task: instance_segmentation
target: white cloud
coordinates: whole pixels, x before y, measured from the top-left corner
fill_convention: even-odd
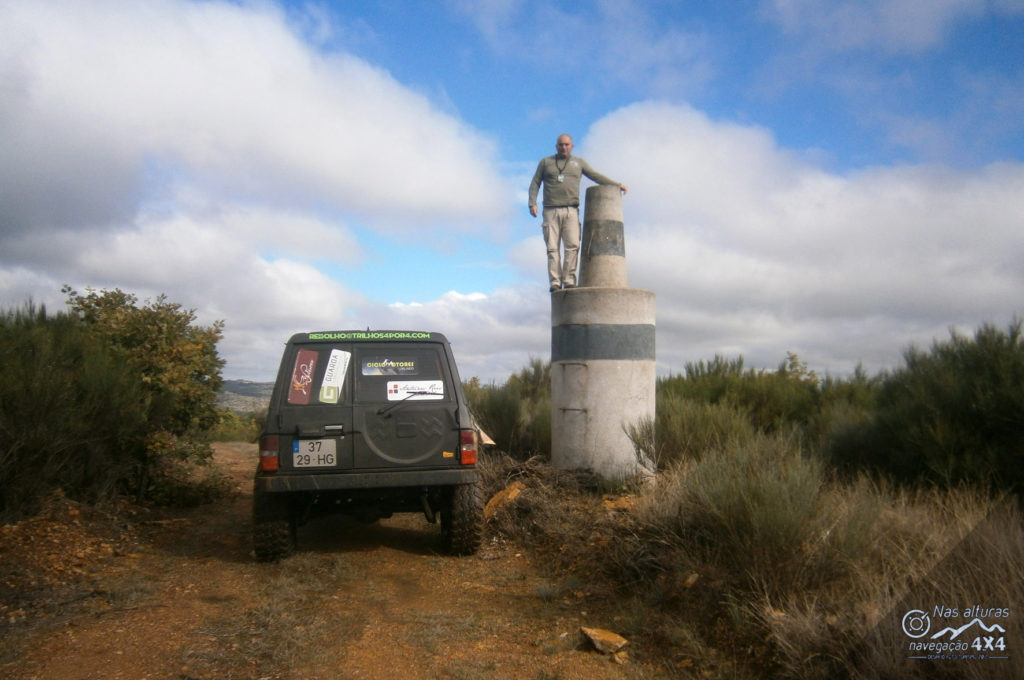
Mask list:
[[[836,126],[853,125],[848,143],[857,154],[872,153],[872,147],[899,151],[908,158],[975,166],[995,158],[1012,157],[1019,141],[1019,127],[1024,111],[1024,99],[1021,94],[1024,77],[1011,54],[1016,43],[1014,27],[1019,25],[1024,6],[1020,0],[1004,2],[990,0],[763,0],[761,16],[780,30],[754,87],[769,105],[788,100],[800,108],[791,113],[793,120],[807,120],[810,134],[821,120],[834,120]],[[839,138],[838,130],[819,129],[819,138]],[[831,97],[839,98],[826,111],[819,108]]]
[[[982,15],[992,5],[983,0],[879,0],[771,0],[767,4],[769,17],[790,34],[805,36],[821,49],[831,51],[854,49],[879,49],[889,52],[918,52],[931,48],[944,41],[957,21]]]
[[[638,88],[644,96],[691,95],[705,88],[714,74],[711,56],[714,42],[700,31],[689,31],[667,26],[643,2],[607,0],[565,10],[550,2],[527,2],[519,0],[491,0],[485,3],[453,0],[450,4],[473,23],[493,48],[501,54],[535,64],[546,71],[564,74],[578,80],[580,88],[598,90],[607,86]],[[581,79],[583,71],[590,75]]]
[[[238,239],[246,241],[260,252],[272,252],[296,257],[304,261],[331,261],[342,264],[354,264],[362,260],[364,253],[354,234],[343,225],[325,222],[305,213],[271,210],[233,206],[216,216],[226,232]]]
[[[312,261],[316,245],[309,249],[295,248],[291,254],[286,247],[272,255],[260,254],[261,238],[251,239],[232,222],[241,218],[230,212],[220,221],[213,219],[204,222],[181,216],[144,219],[138,229],[98,234],[77,241],[78,248],[61,262],[62,276],[45,288],[56,290],[64,282],[81,291],[87,287],[102,289],[122,288],[145,300],[163,294],[187,308],[195,309],[200,323],[226,321],[225,338],[220,351],[228,358],[233,375],[249,375],[252,370],[265,377],[278,358],[259,353],[269,348],[272,356],[290,334],[311,327],[333,327],[345,324],[348,311],[364,303],[361,296],[345,289],[317,268]],[[40,286],[37,273],[14,269],[0,270],[13,280],[2,287],[13,294],[32,285]],[[247,214],[250,223],[268,222],[272,216]],[[304,224],[306,236],[326,230],[311,224]],[[303,232],[295,234],[296,243],[302,240]]]
[[[282,342],[294,331],[349,326],[363,320],[366,298],[347,290],[329,275],[331,268],[362,264],[366,252],[348,223],[358,218],[363,229],[403,230],[426,242],[423,226],[443,221],[447,231],[487,230],[511,205],[511,194],[497,168],[493,142],[381,70],[342,52],[323,53],[302,41],[311,38],[319,45],[344,39],[322,13],[288,14],[268,3],[150,1],[51,1],[0,4],[0,199],[0,304],[10,308],[30,299],[61,309],[60,286],[125,289],[145,300],[161,294],[197,312],[200,322],[227,321],[221,349],[231,375],[270,377]]]
[[[272,378],[282,344],[292,332],[345,327],[430,328],[450,335],[464,375],[503,380],[533,356],[548,357],[551,323],[539,222],[525,217],[525,238],[499,253],[529,284],[475,294],[470,286],[418,304],[386,304],[347,289],[331,277],[332,267],[362,266],[374,244],[359,242],[368,229],[403,230],[404,242],[458,244],[460,230],[500,233],[496,211],[522,209],[532,168],[498,164],[493,142],[383,71],[347,54],[316,51],[345,40],[327,18],[313,11],[304,22],[267,4],[159,0],[70,2],[0,3],[0,294],[0,305],[19,305],[30,297],[54,307],[60,285],[124,288],[144,298],[161,294],[197,311],[202,322],[227,321],[221,349],[230,377]],[[792,349],[818,370],[846,371],[862,360],[869,369],[895,364],[907,342],[928,343],[950,327],[1009,320],[1024,305],[1024,167],[1015,161],[968,172],[935,166],[874,167],[837,175],[798,151],[782,148],[764,128],[715,120],[693,108],[648,102],[623,108],[600,119],[576,145],[594,167],[632,187],[624,203],[631,284],[658,294],[658,357],[662,370],[681,370],[685,361],[742,353],[752,365],[775,366]],[[663,31],[634,4],[635,16],[609,1],[585,16],[569,16],[556,9],[496,0],[475,15],[495,41],[507,38],[525,53],[562,35],[590,36],[566,71],[595,63],[617,83],[631,77],[646,91],[699,89],[708,77],[702,38]],[[885,36],[889,13],[918,12],[911,4],[826,5],[779,1],[780,21],[802,37],[835,28],[844,11],[855,13],[842,39],[849,48],[875,47],[869,30]],[[946,2],[899,49],[923,49],[972,9]],[[910,122],[899,128],[915,145],[934,144],[939,137]],[[971,81],[1003,103],[1013,80]]]
[[[220,2],[188,3],[169,0],[54,2],[10,3],[0,10],[0,75],[2,98],[0,141],[6,151],[0,159],[0,222],[9,230],[57,225],[124,222],[146,195],[147,169],[166,166],[231,195],[294,205],[309,202],[392,220],[446,219],[465,229],[507,207],[504,185],[494,169],[494,143],[395,81],[389,74],[345,53],[319,54],[288,29],[284,16],[269,5],[241,6]]]
[[[484,380],[503,380],[522,367],[530,356],[537,356],[547,360],[550,355],[550,299],[546,289],[539,284],[517,289],[501,289],[489,294],[464,294],[452,291],[435,300],[420,304],[393,304],[387,307],[364,309],[373,328],[415,328],[444,332],[451,341],[463,379],[477,376]]]
[[[476,28],[482,32],[486,38],[492,41],[504,40],[503,36],[507,30],[508,25],[523,8],[525,4],[524,0],[448,0],[447,4],[458,12],[470,18]]]
[[[688,107],[641,103],[618,111],[597,122],[582,142],[594,167],[630,185],[632,191],[623,199],[631,285],[657,292],[659,325],[658,350],[661,365],[679,370],[685,361],[736,352],[760,365],[775,366],[790,349],[834,372],[848,371],[861,360],[870,369],[895,365],[906,344],[945,336],[948,327],[1007,322],[1024,314],[1024,233],[1024,166],[1017,163],[996,164],[979,171],[961,171],[935,166],[878,167],[844,175],[830,173],[777,146],[766,131],[713,120]]]

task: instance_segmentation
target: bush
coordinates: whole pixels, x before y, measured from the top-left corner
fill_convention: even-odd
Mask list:
[[[687,363],[684,375],[669,377],[659,381],[657,397],[659,401],[673,396],[703,403],[729,405],[744,413],[754,427],[763,432],[783,430],[808,424],[819,410],[821,397],[820,384],[816,375],[803,364],[795,354],[789,353],[785,362],[781,363],[776,371],[745,369],[743,359],[727,360],[719,356],[708,362]]]
[[[972,340],[960,339],[928,355],[912,350],[906,372],[869,379],[860,368],[848,379],[817,379],[792,356],[775,373],[746,371],[739,359],[689,365],[687,374],[659,381],[656,418],[629,428],[639,454],[659,460],[659,473],[622,499],[573,472],[553,470],[538,459],[487,458],[482,466],[489,491],[515,480],[524,484],[517,498],[496,510],[489,527],[528,549],[551,573],[546,598],[565,592],[610,606],[620,632],[644,641],[637,654],[664,655],[665,668],[702,677],[761,678],[986,677],[993,665],[907,659],[901,615],[911,609],[949,602],[1003,607],[1024,597],[1024,533],[1012,502],[970,485],[928,489],[893,485],[884,475],[858,474],[868,459],[876,470],[918,479],[916,468],[926,470],[931,479],[953,481],[953,475],[936,473],[906,456],[892,467],[894,432],[924,413],[944,439],[905,436],[916,445],[956,442],[976,447],[992,440],[1010,448],[1020,410],[1019,327],[1004,335],[986,327]],[[957,407],[971,412],[965,394],[986,411],[960,420],[942,415]],[[835,475],[819,454],[825,447],[850,475]],[[1003,667],[1007,677],[1021,677],[1022,661],[1013,655]],[[1011,618],[1006,639],[1015,639],[1020,626]],[[915,396],[906,403],[894,397],[901,392]]]
[[[993,666],[990,661],[908,658],[907,637],[901,626],[902,615],[915,608],[928,610],[943,603],[966,603],[959,608],[982,603],[1019,601],[1024,594],[1024,538],[1020,515],[1013,503],[989,498],[988,494],[968,489],[886,492],[867,486],[842,490],[843,496],[881,507],[870,527],[870,539],[846,570],[847,578],[824,582],[774,598],[751,599],[744,605],[767,634],[779,663],[775,677],[810,679],[853,678],[1019,678],[1024,670],[1024,661],[1012,655]],[[1006,641],[1019,638],[1021,626],[1013,617],[997,621],[1006,626]]]
[[[523,425],[523,418],[520,395],[517,390],[508,386],[486,385],[482,386],[472,381],[464,387],[467,400],[478,424],[492,439],[501,451],[510,453],[519,450],[519,440]]]
[[[167,459],[202,465],[212,457],[206,433],[219,419],[216,402],[222,363],[215,352],[221,326],[196,327],[193,313],[161,298],[140,307],[134,297],[118,290],[80,295],[66,288],[71,312],[51,316],[29,304],[22,310],[0,314],[0,490],[0,514],[6,520],[34,514],[40,498],[58,489],[78,501],[95,502],[128,490],[140,497],[169,496],[158,492]]]
[[[844,484],[830,478],[822,464],[802,454],[794,439],[780,435],[761,435],[673,466],[626,497],[603,495],[577,473],[554,469],[537,459],[519,463],[506,457],[484,459],[488,489],[493,491],[514,480],[523,484],[519,496],[499,507],[490,520],[491,530],[513,540],[544,564],[550,581],[539,595],[545,599],[570,597],[618,624],[616,631],[638,640],[636,651],[649,661],[661,656],[666,669],[688,668],[695,677],[745,678],[986,677],[1005,668],[1005,677],[1019,677],[1024,661],[1012,655],[1003,665],[906,659],[907,638],[900,628],[903,612],[942,603],[1006,607],[1024,597],[1024,537],[1020,515],[1011,504],[975,490],[904,490],[861,477]],[[1005,639],[1016,639],[1021,626],[1011,617]]]
[[[158,505],[178,507],[194,507],[212,502],[229,494],[233,487],[232,479],[223,471],[207,464],[197,464],[174,457],[163,457],[155,460],[147,491],[147,499]]]
[[[657,401],[654,423],[647,419],[627,428],[627,432],[639,454],[646,461],[653,463],[655,469],[664,470],[684,460],[700,460],[706,452],[723,448],[731,441],[749,441],[756,435],[756,431],[746,414],[730,404],[722,403],[713,404],[684,398],[672,392],[668,392]]]
[[[145,449],[147,399],[138,370],[124,362],[74,317],[64,313],[48,318],[45,309],[27,305],[24,309],[0,315],[0,448],[0,513],[7,520],[35,514],[40,500],[59,488],[71,499],[93,503],[110,497],[137,472],[136,464]]]
[[[537,455],[550,460],[551,450],[551,421],[550,364],[533,358],[529,365],[508,379],[504,385],[481,385],[475,377],[463,385],[470,408],[479,425],[494,441],[498,449],[519,460],[526,460]]]
[[[929,353],[913,347],[904,352],[906,366],[882,380],[875,416],[864,433],[849,432],[835,440],[833,457],[846,468],[871,468],[905,482],[922,480],[947,486],[962,482],[979,483],[1019,491],[1024,489],[1024,370],[1024,339],[1020,322],[1013,323],[1005,333],[990,325],[981,327],[971,339],[952,332],[949,342],[936,342]]]
[[[139,458],[136,485],[140,495],[146,494],[152,463],[158,458],[167,456],[197,463],[208,461],[213,454],[206,442],[206,432],[218,423],[217,395],[222,383],[220,371],[223,364],[215,349],[223,328],[220,321],[206,328],[195,324],[195,313],[169,301],[163,296],[140,305],[135,296],[117,289],[97,292],[89,289],[84,296],[65,286],[69,306],[86,328],[118,357],[140,374],[145,397],[148,437],[145,454]]]
[[[777,591],[783,588],[777,578],[787,583],[795,576],[791,566],[822,529],[823,514],[820,500],[824,487],[823,467],[816,460],[803,455],[798,445],[787,437],[759,435],[746,441],[733,440],[721,449],[707,452],[700,460],[684,463],[665,474],[656,484],[660,488],[648,497],[642,520],[692,547],[700,547],[703,561],[716,563],[723,568],[741,564],[757,586]]]
[[[263,428],[267,413],[266,409],[253,413],[241,413],[228,409],[219,409],[219,422],[208,432],[209,440],[214,441],[236,441],[255,442]]]

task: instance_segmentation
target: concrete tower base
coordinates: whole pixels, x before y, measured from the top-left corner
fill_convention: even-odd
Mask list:
[[[617,481],[645,472],[625,428],[655,415],[655,293],[627,287],[621,202],[618,186],[600,186],[587,189],[579,288],[552,293],[552,353],[551,357],[552,427],[552,465],[564,469],[588,469],[606,479]]]
[[[650,291],[620,288],[576,288],[552,295],[552,465],[562,469],[588,469],[606,479],[619,481],[643,472],[625,428],[645,418],[653,419],[655,414],[655,295]]]

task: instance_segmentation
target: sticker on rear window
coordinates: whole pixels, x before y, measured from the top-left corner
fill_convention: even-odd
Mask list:
[[[323,380],[320,388],[319,397],[319,402],[336,404],[339,400],[350,359],[352,353],[337,349],[331,349]]]
[[[444,398],[443,380],[426,380],[424,381],[389,381],[387,385],[387,397],[389,401],[412,400],[428,400]]]
[[[317,363],[318,353],[312,350],[300,349],[297,354],[292,374],[288,399],[289,404],[308,404],[310,399],[313,377]]]
[[[363,359],[361,369],[362,375],[368,376],[373,375],[414,375],[418,373],[416,360],[411,357],[373,357]]]

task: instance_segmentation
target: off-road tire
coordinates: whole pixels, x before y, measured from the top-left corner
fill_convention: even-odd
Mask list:
[[[271,494],[255,491],[253,498],[253,546],[256,560],[262,562],[272,562],[289,556],[294,551],[296,534],[296,525],[287,499],[278,494]]]
[[[478,483],[454,486],[445,496],[441,514],[442,543],[446,552],[455,555],[470,555],[476,553],[481,543],[483,534],[483,514],[484,506],[482,490]]]

